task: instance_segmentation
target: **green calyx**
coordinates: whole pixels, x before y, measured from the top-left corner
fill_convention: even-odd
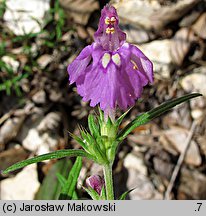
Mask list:
[[[85,151],[91,155],[96,158],[96,162],[102,165],[108,164],[112,164],[114,160],[117,148],[117,147],[119,143],[116,139],[118,132],[119,126],[121,123],[123,119],[126,114],[125,114],[115,121],[111,120],[109,116],[107,120],[105,120],[103,112],[99,110],[100,115],[98,116],[97,116],[90,114],[88,118],[88,122],[89,132],[82,128],[80,128],[80,130],[81,138],[76,136],[72,134],[71,135],[83,148]]]

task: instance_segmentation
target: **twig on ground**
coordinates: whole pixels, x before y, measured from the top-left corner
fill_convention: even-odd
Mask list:
[[[190,145],[191,141],[192,138],[197,124],[194,120],[193,122],[189,132],[188,136],[185,142],[186,144],[184,151],[182,152],[173,171],[171,178],[166,191],[164,197],[165,200],[169,200],[170,198],[170,194],[172,190],[176,179],[183,162],[186,155],[188,149]]]

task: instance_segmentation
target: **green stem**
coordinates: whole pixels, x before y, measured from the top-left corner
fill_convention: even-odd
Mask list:
[[[105,182],[106,194],[107,200],[114,200],[113,182],[112,173],[112,165],[104,165],[103,169]]]

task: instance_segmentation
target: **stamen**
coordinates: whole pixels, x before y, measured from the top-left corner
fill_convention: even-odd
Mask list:
[[[121,59],[118,53],[114,54],[116,55],[112,55],[112,61],[118,66],[122,65],[121,64]]]
[[[102,65],[105,69],[108,65],[110,61],[111,57],[111,55],[109,53],[105,53],[102,58]]]
[[[111,34],[115,33],[115,31],[114,27],[110,27],[112,28],[109,27],[107,29],[106,27],[106,32],[107,34]]]
[[[106,17],[105,20],[105,24],[108,25],[110,25],[108,24],[114,25],[116,21],[116,18],[114,17],[108,18],[110,17]]]
[[[138,67],[136,63],[132,60],[131,61],[133,65],[133,69],[135,70],[138,70]]]
[[[111,17],[110,22],[110,24],[115,24],[116,20],[116,18],[115,17]]]
[[[109,25],[110,23],[110,19],[111,18],[107,17],[105,19],[105,24]]]

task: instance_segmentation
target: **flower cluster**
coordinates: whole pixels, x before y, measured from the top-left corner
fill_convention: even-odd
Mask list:
[[[135,100],[140,97],[144,86],[153,82],[153,67],[151,62],[137,47],[126,42],[126,35],[119,27],[119,22],[117,13],[115,8],[110,5],[106,5],[102,10],[98,29],[94,35],[94,42],[90,45],[84,48],[77,58],[68,66],[68,69],[70,84],[76,82],[78,93],[82,96],[84,101],[90,101],[90,105],[93,107],[99,104],[101,109],[105,111],[106,115],[110,114],[111,112],[115,110],[117,105],[124,110],[135,104]]]

